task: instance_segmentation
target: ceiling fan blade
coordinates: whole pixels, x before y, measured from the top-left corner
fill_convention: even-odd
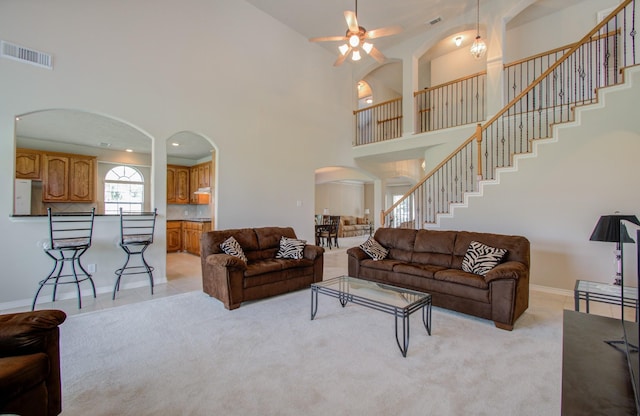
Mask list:
[[[334,66],[336,67],[342,65],[342,64],[346,59],[349,54],[348,53],[344,55],[339,55],[339,56],[335,62],[334,61]]]
[[[340,54],[336,61],[335,60],[334,66],[336,66],[336,67],[341,65],[351,53],[353,50],[353,48],[349,46],[347,50],[346,50],[344,54]]]
[[[344,14],[346,21],[350,31],[357,34],[360,30],[359,27],[355,13],[352,11],[345,11]]]
[[[374,58],[377,62],[382,63],[386,60],[386,57],[374,46],[369,53],[370,56]]]
[[[309,42],[316,42],[335,41],[346,41],[349,39],[344,36],[326,36],[324,37],[317,37],[311,38],[310,37]]]
[[[365,33],[365,38],[370,39],[393,35],[399,33],[403,30],[401,26],[391,26],[370,30]]]

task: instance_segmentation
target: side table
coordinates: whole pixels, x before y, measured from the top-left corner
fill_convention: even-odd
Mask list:
[[[623,293],[621,293],[622,287],[617,285],[581,280],[577,280],[574,290],[575,311],[580,311],[580,300],[585,300],[586,313],[589,313],[590,301],[594,301],[604,303],[616,305],[621,305],[625,307],[630,307],[635,309],[635,321],[638,322],[639,306],[637,295],[637,289],[633,288],[625,287]]]

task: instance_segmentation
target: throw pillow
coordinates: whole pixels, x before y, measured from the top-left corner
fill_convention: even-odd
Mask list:
[[[377,242],[373,237],[369,237],[360,247],[361,249],[375,261],[385,259],[389,251]]]
[[[239,258],[245,262],[249,261],[248,260],[243,251],[240,245],[235,238],[231,236],[222,243],[221,242],[220,247],[224,253]]]
[[[276,255],[276,258],[289,259],[302,259],[303,255],[304,247],[306,243],[306,240],[302,240],[294,239],[282,236],[280,242],[279,250]]]
[[[462,269],[467,272],[480,275],[484,275],[493,268],[498,265],[507,252],[507,250],[505,249],[491,247],[476,241],[472,241],[469,246],[462,262]]]
[[[357,217],[356,220],[356,225],[361,225],[366,224],[365,219],[361,217]]]

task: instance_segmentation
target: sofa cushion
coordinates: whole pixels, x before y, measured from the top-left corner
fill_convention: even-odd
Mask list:
[[[281,259],[300,259],[303,257],[303,253],[306,242],[305,240],[300,240],[286,237],[282,236],[280,240],[279,250],[276,254],[276,258]]]
[[[417,230],[398,229],[390,228],[379,228],[376,232],[374,236],[378,242],[389,250],[389,257],[406,262],[411,262],[411,259],[414,248],[414,244]]]
[[[447,269],[445,267],[429,264],[407,263],[400,263],[395,265],[393,269],[394,272],[418,276],[428,278],[433,278],[436,272]]]
[[[477,274],[467,272],[457,269],[444,269],[446,270],[437,271],[434,275],[434,279],[437,280],[460,284],[462,285],[469,286],[481,289],[488,289],[488,284],[483,277]]]
[[[374,260],[383,260],[388,254],[388,250],[377,242],[373,237],[369,237],[364,243],[359,246],[366,253]]]
[[[415,263],[435,265],[445,268],[450,268],[452,263],[452,254],[454,249],[456,237],[456,231],[426,230],[419,230],[416,235],[415,240],[414,247],[411,259],[411,263]]]
[[[224,253],[239,258],[245,262],[249,261],[248,260],[242,248],[236,239],[232,236],[227,238],[224,242],[220,244],[220,247]]]
[[[506,249],[497,248],[486,245],[476,241],[471,241],[462,262],[462,270],[466,272],[473,273],[479,275],[484,275],[493,268],[498,265],[507,252]]]

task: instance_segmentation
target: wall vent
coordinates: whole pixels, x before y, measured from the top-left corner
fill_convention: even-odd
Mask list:
[[[3,57],[38,66],[50,69],[53,69],[52,59],[51,55],[8,42],[4,41],[0,41],[0,57]]]

